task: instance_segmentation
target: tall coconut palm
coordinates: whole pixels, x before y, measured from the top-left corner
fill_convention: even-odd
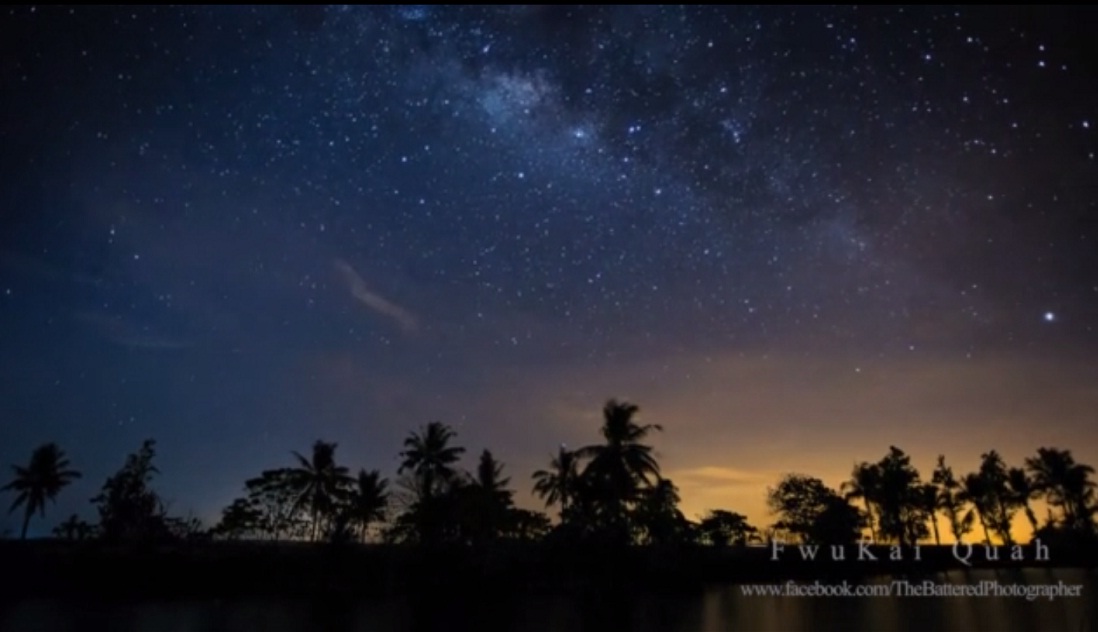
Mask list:
[[[1006,545],[1014,544],[1011,534],[1012,518],[1018,506],[1013,500],[1012,495],[1007,485],[1008,470],[1000,455],[994,449],[981,455],[981,463],[978,472],[967,474],[962,481],[965,500],[972,503],[978,515],[985,534],[985,542],[990,545],[989,530],[995,532]]]
[[[410,470],[416,476],[418,493],[424,497],[432,497],[443,491],[443,486],[449,484],[455,479],[457,472],[453,466],[465,451],[464,447],[448,445],[457,435],[450,427],[438,421],[432,421],[419,432],[414,432],[404,440],[405,450],[399,454],[404,459],[398,469],[398,475]]]
[[[1038,526],[1037,519],[1029,501],[1039,496],[1039,492],[1024,470],[1016,467],[1009,469],[1007,473],[1006,486],[1008,499],[1011,504],[1023,508],[1027,519],[1030,524],[1032,532],[1036,533]]]
[[[955,477],[951,467],[946,465],[944,455],[939,455],[936,468],[932,477],[932,483],[938,487],[938,508],[942,510],[948,519],[952,534],[956,542],[962,542],[964,535],[970,531],[973,515],[971,511],[965,514],[961,514],[965,503],[962,485]]]
[[[577,452],[580,457],[590,459],[581,476],[595,495],[598,503],[611,521],[619,526],[624,522],[626,506],[637,501],[642,490],[650,489],[659,481],[660,473],[659,465],[652,454],[652,447],[641,443],[652,430],[663,430],[659,425],[638,425],[633,419],[639,409],[636,405],[611,399],[605,405],[603,411],[604,423],[601,430],[605,443],[581,447]]]
[[[562,444],[557,455],[550,460],[549,470],[539,470],[534,472],[533,477],[535,484],[533,490],[535,494],[545,500],[546,508],[555,504],[560,504],[560,513],[562,521],[566,520],[571,502],[577,490],[578,478],[578,459],[575,452],[570,451]]]
[[[1094,516],[1098,511],[1098,507],[1095,503],[1095,482],[1089,479],[1089,474],[1094,472],[1092,467],[1084,465],[1077,465],[1070,471],[1065,484],[1065,492],[1073,508],[1073,519],[1071,523],[1073,529],[1088,532],[1093,532],[1095,528]]]
[[[891,445],[889,452],[876,466],[880,473],[879,519],[879,532],[883,540],[893,540],[902,545],[913,544],[927,535],[926,518],[919,495],[919,488],[921,484],[919,473],[910,462],[910,457],[897,447]]]
[[[1060,523],[1070,529],[1082,528],[1086,529],[1092,527],[1091,510],[1094,497],[1095,482],[1089,478],[1095,471],[1092,466],[1076,463],[1069,450],[1041,447],[1038,451],[1038,456],[1025,459],[1025,467],[1032,475],[1034,488],[1045,496],[1047,503],[1060,511]]]
[[[992,513],[989,522],[993,530],[997,532],[1004,543],[1008,545],[1013,544],[1011,533],[1011,525],[1016,506],[1012,501],[1011,495],[1007,485],[1008,473],[1006,465],[996,450],[992,450],[980,456],[982,460],[978,474],[984,482],[986,508]]]
[[[404,475],[398,483],[412,494],[407,504],[408,510],[398,522],[397,528],[422,543],[438,543],[460,536],[461,526],[460,522],[462,501],[468,497],[466,482],[454,466],[466,449],[450,444],[457,434],[449,426],[434,420],[416,432],[412,432],[404,441],[405,450],[400,453],[402,461],[397,474]]]
[[[386,520],[389,499],[388,486],[388,480],[381,477],[377,470],[367,471],[361,468],[347,499],[346,510],[351,523],[358,525],[360,540],[365,543],[370,524]]]
[[[36,511],[44,518],[46,500],[54,501],[60,490],[82,475],[78,471],[69,469],[70,463],[62,450],[54,443],[47,443],[36,448],[33,452],[28,467],[12,466],[16,477],[0,491],[14,491],[17,495],[9,510],[9,514],[21,506],[25,508],[20,538],[25,539],[31,517]]]
[[[980,523],[985,539],[985,544],[991,545],[988,523],[993,520],[993,506],[986,481],[977,473],[968,473],[961,480],[961,498],[965,501],[972,504],[974,512]]]
[[[307,458],[299,453],[293,452],[299,463],[298,467],[293,469],[288,480],[293,487],[297,497],[296,506],[306,506],[312,515],[312,540],[317,540],[321,518],[333,510],[343,490],[350,481],[347,468],[336,464],[334,456],[337,444],[317,440],[313,446],[311,458]]]
[[[851,479],[842,483],[840,489],[846,500],[860,499],[865,506],[867,522],[872,540],[877,542],[878,538],[877,526],[880,519],[881,471],[876,464],[862,462],[855,465],[852,472]]]
[[[940,506],[941,500],[940,494],[938,486],[932,483],[926,483],[916,487],[915,499],[920,510],[924,512],[932,527],[936,545],[941,545],[940,534],[937,521],[937,512]]]

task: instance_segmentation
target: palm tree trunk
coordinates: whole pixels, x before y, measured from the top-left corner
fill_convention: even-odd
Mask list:
[[[1029,522],[1034,533],[1038,530],[1038,523],[1035,515],[1031,507],[1027,503],[1025,506],[1025,511],[1027,519]]]
[[[988,530],[988,528],[983,515],[982,512],[977,511],[977,515],[979,516],[980,523],[984,533],[985,537],[985,543],[989,546],[991,545],[990,540],[990,536]]]
[[[935,542],[936,546],[941,546],[939,529],[937,521],[937,517],[936,513],[931,515],[930,519],[934,532]]]
[[[1073,494],[1069,504],[1071,507],[1071,517],[1069,525],[1069,529],[1074,530],[1081,530],[1085,529],[1086,523],[1089,515],[1086,509],[1086,504],[1084,499],[1080,495]]]
[[[22,525],[21,534],[21,539],[25,540],[28,528],[29,523],[32,513],[32,512],[29,508],[29,502],[28,504],[28,509],[25,513],[24,520]]]
[[[869,503],[866,503],[866,512],[868,516],[868,524],[871,534],[871,538],[874,543],[878,542],[878,535],[876,527],[877,523],[877,519],[872,507]]]
[[[1005,507],[1000,504],[999,518],[998,521],[1000,527],[1001,535],[1005,544],[1009,546],[1013,544],[1011,533],[1011,523],[1007,516]]]
[[[963,537],[961,519],[958,518],[958,509],[951,503],[944,507],[949,520],[950,530],[956,541],[959,543],[963,541]]]

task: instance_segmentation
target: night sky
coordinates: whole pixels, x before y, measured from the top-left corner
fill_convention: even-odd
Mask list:
[[[394,476],[403,437],[436,418],[455,427],[470,470],[480,449],[492,448],[529,508],[530,475],[558,448],[597,442],[602,404],[612,396],[638,403],[641,421],[665,426],[653,442],[689,517],[721,506],[766,525],[765,490],[785,471],[805,472],[838,486],[856,461],[880,459],[893,444],[909,452],[926,477],[940,452],[963,474],[993,447],[1013,466],[1043,445],[1071,449],[1078,460],[1098,466],[1098,56],[1094,9],[854,8],[400,7],[3,9],[0,33],[0,465],[26,462],[35,445],[56,440],[84,474],[30,531],[41,534],[75,510],[94,518],[90,497],[146,436],[158,440],[159,488],[175,513],[213,518],[259,470],[286,465],[319,438],[339,442],[338,460]],[[0,526],[17,532],[18,516],[4,516]]]

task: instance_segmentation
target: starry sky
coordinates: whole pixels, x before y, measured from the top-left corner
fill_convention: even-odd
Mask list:
[[[486,446],[502,460],[529,507],[529,477],[557,448],[597,442],[603,402],[614,396],[639,404],[641,421],[665,426],[652,441],[691,518],[710,508],[733,508],[766,525],[765,490],[785,471],[807,472],[838,486],[856,461],[878,459],[898,444],[927,475],[941,452],[963,473],[994,447],[1014,466],[1041,445],[1068,448],[1083,462],[1098,464],[1098,52],[1095,9],[672,7],[298,7],[3,8],[0,29],[0,463],[23,463],[40,442],[58,441],[86,477],[64,491],[38,533],[74,511],[94,517],[89,498],[146,436],[158,440],[158,484],[173,512],[212,518],[261,469],[286,465],[319,438],[339,442],[338,460],[394,475],[403,437],[432,419],[451,424],[472,460]]]

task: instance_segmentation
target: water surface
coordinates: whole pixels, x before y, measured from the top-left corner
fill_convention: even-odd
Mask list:
[[[922,632],[926,630],[987,631],[1029,630],[1098,631],[1098,602],[1093,595],[1098,583],[1094,572],[1076,569],[1016,569],[960,571],[906,579],[914,584],[926,580],[957,585],[993,581],[1003,585],[1082,584],[1082,597],[1028,600],[1020,597],[916,597],[870,598],[747,596],[740,585],[713,585],[698,593],[672,596],[656,595],[525,596],[508,598],[476,593],[476,586],[455,587],[449,598],[404,598],[384,600],[282,600],[274,599],[155,601],[132,603],[110,603],[52,599],[26,600],[0,609],[0,632],[108,630],[122,632],[272,631],[281,632],[408,630],[520,630],[526,632],[566,630],[616,630],[689,632],[731,630],[888,630]],[[883,577],[866,582],[881,586],[895,578]]]

